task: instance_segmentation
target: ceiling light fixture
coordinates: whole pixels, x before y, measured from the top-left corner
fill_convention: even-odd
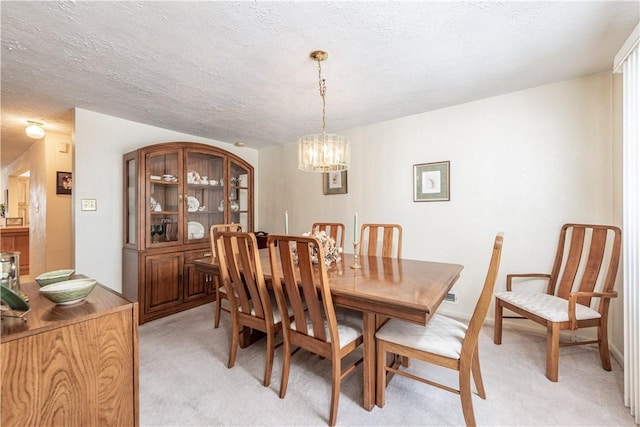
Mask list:
[[[34,121],[26,121],[30,124],[25,128],[25,132],[27,136],[33,139],[40,139],[44,137],[45,135],[45,131],[42,123]]]
[[[338,134],[326,134],[326,82],[322,78],[321,61],[328,59],[328,53],[323,51],[314,51],[310,53],[310,58],[317,61],[318,65],[319,85],[319,90],[323,105],[322,116],[322,133],[312,134],[301,137],[298,144],[298,169],[303,171],[314,172],[342,171],[349,169],[350,159],[350,145],[349,140],[345,137]]]

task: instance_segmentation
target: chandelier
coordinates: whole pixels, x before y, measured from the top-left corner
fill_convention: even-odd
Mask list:
[[[326,134],[326,82],[322,77],[321,62],[327,59],[329,53],[322,51],[314,51],[310,53],[310,58],[318,62],[319,90],[323,105],[322,114],[322,133],[311,134],[300,137],[298,145],[298,169],[310,172],[318,172],[341,171],[349,169],[350,160],[350,145],[349,140],[345,137],[338,134]]]

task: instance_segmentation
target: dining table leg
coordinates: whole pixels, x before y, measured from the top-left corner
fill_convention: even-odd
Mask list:
[[[376,361],[375,339],[376,325],[376,314],[369,312],[363,312],[363,390],[363,394],[364,408],[370,412],[373,408],[375,403],[376,377],[375,373]]]

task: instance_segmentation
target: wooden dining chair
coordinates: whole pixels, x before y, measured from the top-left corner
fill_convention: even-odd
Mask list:
[[[333,238],[337,246],[344,249],[344,238],[345,226],[343,223],[319,222],[315,222],[312,227],[312,234],[317,231],[324,231],[329,238]]]
[[[278,305],[280,308],[290,306],[293,313],[292,319],[283,317],[284,348],[280,398],[284,398],[286,394],[290,369],[292,349],[295,346],[332,361],[332,388],[330,406],[329,425],[334,426],[336,422],[341,381],[362,362],[361,358],[343,369],[342,362],[344,358],[358,348],[363,341],[362,313],[334,307],[328,281],[326,266],[323,262],[313,264],[310,250],[317,249],[320,259],[324,259],[324,249],[317,238],[301,236],[269,235],[268,245],[273,283]]]
[[[480,296],[468,325],[437,313],[433,315],[426,326],[419,325],[396,319],[391,319],[376,332],[376,345],[377,349],[376,368],[377,399],[383,407],[385,403],[385,392],[388,375],[397,374],[460,395],[464,419],[467,426],[476,426],[472,402],[471,381],[472,374],[478,395],[485,400],[486,396],[482,380],[479,361],[478,348],[479,333],[489,308],[499,268],[503,241],[503,236],[500,232],[495,238],[488,270]],[[386,362],[388,353],[422,361],[458,371],[458,389],[415,375],[405,370],[400,370],[397,365],[387,366]]]
[[[395,258],[401,258],[402,250],[402,227],[398,224],[362,224],[360,231],[359,249],[357,253],[361,256],[372,256],[393,257],[395,248]]]
[[[254,329],[265,333],[267,338],[265,367],[263,384],[266,388],[270,384],[275,348],[275,335],[282,327],[282,317],[277,305],[272,305],[270,294],[267,290],[261,265],[257,242],[254,233],[232,232],[224,231],[215,233],[221,282],[227,291],[227,297],[230,303],[230,308],[232,328],[228,368],[234,366],[241,335],[249,329]]]
[[[215,289],[216,302],[215,307],[214,328],[218,328],[220,320],[221,312],[222,310],[229,312],[227,308],[222,307],[222,299],[228,300],[226,291],[220,282],[220,277],[217,275],[212,275],[212,279]],[[218,254],[215,242],[215,232],[224,231],[242,232],[243,228],[241,224],[230,223],[232,224],[212,224],[209,231],[210,237],[211,251],[214,257],[218,258]]]
[[[505,308],[520,315],[516,319],[529,319],[547,328],[546,378],[554,382],[558,382],[559,347],[598,343],[602,368],[610,372],[611,366],[608,345],[607,320],[610,300],[617,296],[614,287],[618,270],[621,247],[621,230],[616,226],[580,224],[566,224],[562,226],[554,263],[550,274],[531,273],[523,274],[507,274],[506,279],[506,291],[495,293],[495,311],[494,344],[502,344],[503,309]],[[587,327],[597,327],[597,339],[574,342],[560,342],[560,330],[575,330]],[[526,286],[525,282],[532,283],[541,279],[548,281],[546,292],[513,291],[514,279],[520,282],[519,287]]]

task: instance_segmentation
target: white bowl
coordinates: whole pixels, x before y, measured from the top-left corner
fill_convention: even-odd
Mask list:
[[[96,279],[84,278],[86,279],[77,279],[60,282],[44,286],[40,288],[40,293],[48,299],[58,304],[72,304],[82,300],[91,293],[97,283]]]
[[[36,282],[41,286],[49,285],[57,282],[69,280],[70,276],[74,273],[74,269],[62,269],[64,270],[59,270],[47,272],[43,273],[35,278]]]

